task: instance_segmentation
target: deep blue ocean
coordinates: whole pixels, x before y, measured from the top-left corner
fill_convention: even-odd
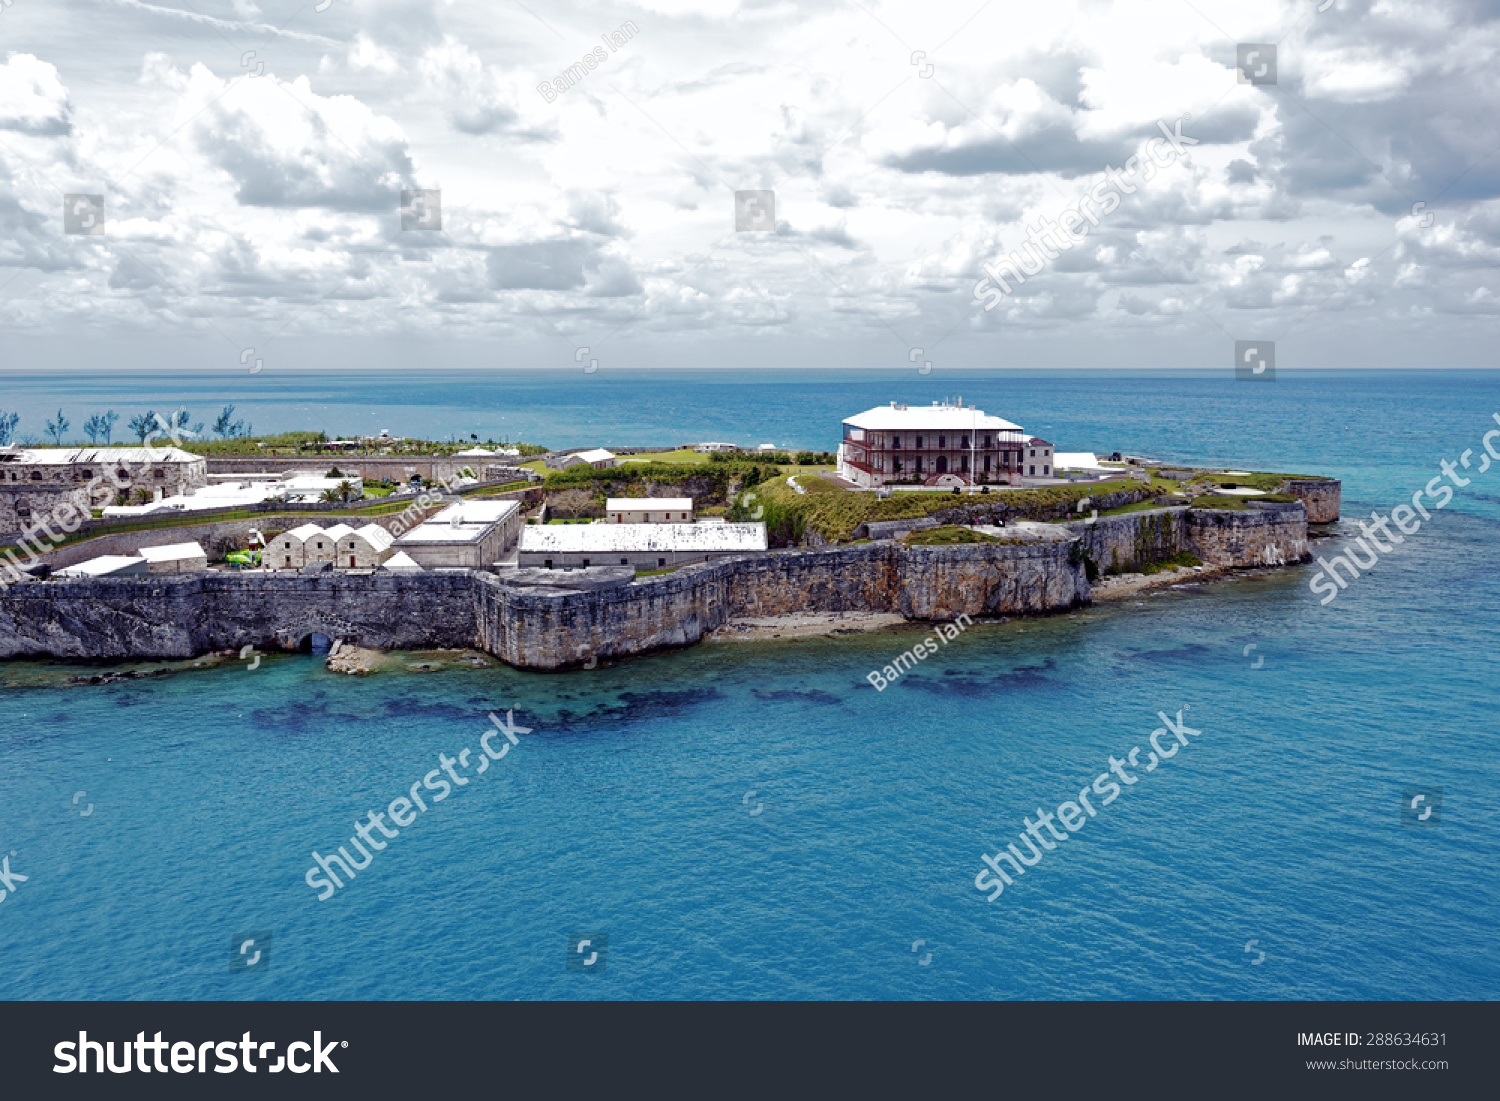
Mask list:
[[[1468,487],[1326,607],[1308,590],[1309,566],[1242,574],[1048,618],[975,626],[882,693],[864,679],[926,634],[922,626],[834,639],[712,644],[559,675],[479,668],[354,678],[327,673],[316,656],[284,656],[114,685],[61,686],[62,665],[0,663],[0,851],[16,881],[0,907],[0,999],[558,999],[629,998],[1490,999],[1500,996],[1500,809],[1500,570],[1500,468],[1477,474]],[[990,374],[929,378],[893,373],[383,374],[188,382],[184,376],[8,377],[0,407],[22,410],[24,434],[61,404],[77,425],[93,410],[188,406],[202,420],[230,401],[261,432],[297,427],[574,445],[675,443],[708,438],[832,449],[842,417],[880,403],[957,395],[1069,450],[1118,449],[1174,460],[1331,475],[1343,479],[1344,521],[1315,550],[1332,555],[1358,518],[1403,502],[1499,424],[1500,374],[1284,371],[1273,383],[1237,383],[1217,372]],[[1201,735],[1137,783],[991,902],[973,884],[982,860],[1108,768],[1179,711]],[[501,761],[426,811],[326,902],[303,881],[313,853],[348,847],[354,825],[478,739],[507,708],[528,729]],[[575,933],[608,935],[602,973],[569,973],[565,953]],[[271,931],[265,971],[231,971],[231,942]],[[1418,821],[1407,789],[1421,789],[1438,812]]]

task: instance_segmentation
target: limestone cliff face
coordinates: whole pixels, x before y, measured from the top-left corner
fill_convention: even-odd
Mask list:
[[[850,547],[792,551],[702,564],[602,592],[519,592],[489,575],[477,575],[480,628],[485,648],[510,664],[532,668],[555,668],[586,663],[590,658],[611,657],[694,643],[733,617],[810,612],[875,611],[927,619],[1053,611],[1086,602],[1090,594],[1081,564],[1070,560],[1070,543],[1023,546],[993,544],[907,548],[891,542]]]
[[[1163,561],[1184,550],[1187,527],[1185,508],[1153,510],[1101,517],[1091,521],[1068,524],[1069,530],[1080,537],[1082,548],[1103,573],[1139,572],[1146,564]]]
[[[379,649],[410,649],[474,645],[477,634],[472,582],[466,574],[327,576],[312,578],[210,573],[179,577],[59,580],[15,584],[0,594],[0,657],[47,656],[66,658],[184,658],[211,650],[236,649],[248,644],[262,650],[294,649],[313,632]]]

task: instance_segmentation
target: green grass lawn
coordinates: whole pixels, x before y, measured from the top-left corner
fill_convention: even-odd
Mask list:
[[[1009,541],[957,525],[941,525],[910,533],[903,541],[909,546],[934,546],[987,543],[992,544]]]
[[[847,543],[856,527],[871,520],[918,519],[945,508],[998,500],[1022,508],[1074,501],[1099,494],[1099,487],[1063,486],[1032,488],[990,487],[991,494],[954,494],[950,491],[895,492],[888,498],[877,498],[872,492],[844,489],[822,479],[809,478],[798,481],[809,491],[799,496],[781,476],[752,488],[757,497],[752,506],[764,506],[768,530],[784,527],[786,535],[796,541],[808,525],[826,538]],[[1106,493],[1128,488],[1121,483],[1107,486]]]
[[[1244,498],[1235,496],[1202,495],[1192,499],[1190,507],[1200,509],[1247,511],[1251,507],[1244,503]]]
[[[649,577],[667,574],[674,572],[684,567],[680,565],[660,569],[641,571],[637,571],[636,577]]]
[[[706,464],[709,460],[709,454],[697,452],[691,449],[666,452],[623,456],[619,459],[621,464],[647,462],[660,462],[680,464]]]

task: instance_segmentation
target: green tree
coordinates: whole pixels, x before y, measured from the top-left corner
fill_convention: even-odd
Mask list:
[[[213,431],[223,439],[232,438],[249,434],[246,426],[243,421],[233,421],[234,405],[226,405],[223,409],[213,425]]]
[[[129,428],[136,436],[140,444],[144,445],[146,439],[158,429],[156,415],[153,410],[133,418],[128,422]]]
[[[61,447],[63,443],[63,434],[69,430],[70,425],[61,408],[58,409],[56,421],[48,420],[46,424],[47,433],[52,436],[57,446]]]
[[[7,414],[0,412],[0,446],[10,446],[19,420],[19,414],[14,412]]]

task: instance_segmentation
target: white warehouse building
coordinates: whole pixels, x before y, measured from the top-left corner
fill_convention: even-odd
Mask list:
[[[693,519],[693,498],[608,498],[606,505],[606,518],[609,523],[651,523],[688,522]]]
[[[512,500],[465,500],[451,505],[400,536],[394,543],[394,550],[424,569],[490,569],[514,543],[521,528],[520,504]]]
[[[764,522],[709,524],[681,523],[613,523],[578,525],[542,525],[523,527],[520,538],[519,565],[546,568],[575,568],[597,566],[631,566],[639,570],[652,570],[735,555],[767,551],[768,543]]]

